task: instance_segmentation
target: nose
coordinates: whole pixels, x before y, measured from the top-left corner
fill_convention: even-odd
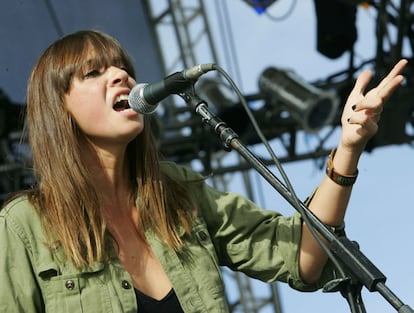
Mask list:
[[[109,83],[112,85],[118,85],[127,84],[129,78],[129,74],[124,70],[120,68],[113,66],[112,66],[108,68],[108,73],[110,78]]]

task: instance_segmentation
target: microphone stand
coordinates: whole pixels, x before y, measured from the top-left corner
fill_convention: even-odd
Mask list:
[[[339,291],[347,300],[352,313],[366,312],[362,299],[361,294],[362,287],[365,286],[370,292],[377,291],[400,313],[414,313],[412,309],[401,301],[385,284],[386,278],[380,271],[359,249],[357,243],[351,241],[345,236],[336,236],[329,227],[322,222],[308,209],[306,205],[293,197],[291,193],[281,181],[255,156],[251,152],[241,141],[236,133],[224,122],[218,117],[214,115],[209,111],[207,103],[196,95],[193,86],[189,86],[187,89],[178,93],[184,100],[194,111],[198,115],[202,118],[202,122],[206,123],[219,137],[226,150],[234,149],[275,189],[295,208],[312,227],[330,243],[330,250],[340,261],[345,267],[348,277],[339,278],[327,283],[323,289],[327,292],[332,292]],[[300,208],[296,207],[299,203]]]

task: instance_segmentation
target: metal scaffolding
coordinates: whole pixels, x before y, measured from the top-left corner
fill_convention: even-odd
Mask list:
[[[177,0],[161,1],[146,0],[147,13],[154,35],[158,40],[158,46],[160,58],[163,62],[162,66],[166,75],[170,74],[175,71],[184,69],[202,63],[201,58],[206,58],[209,63],[218,63],[216,50],[208,22],[206,10],[202,1],[187,1]],[[269,285],[269,296],[265,298],[255,294],[251,279],[243,274],[231,272],[226,272],[226,277],[230,277],[238,288],[239,298],[228,304],[232,312],[258,313],[263,308],[271,306],[278,313],[282,313],[276,284]],[[175,102],[168,105],[175,108],[174,114],[167,120],[177,122],[177,111],[185,111]],[[227,189],[226,178],[213,180],[216,187],[223,190]],[[199,154],[199,147],[194,146],[194,155],[181,161],[190,161],[194,158],[202,158]],[[245,186],[252,199],[253,193],[249,187],[249,176],[244,174]],[[179,151],[169,149],[166,154],[174,159],[178,157],[170,154],[179,153]],[[212,154],[208,160],[217,164],[216,160],[211,160],[216,155]],[[190,145],[198,145],[192,137]],[[204,169],[211,167],[204,160]],[[177,146],[176,141],[170,146]],[[225,170],[221,175],[227,175]],[[182,121],[178,124],[182,128]],[[166,144],[164,140],[164,150]]]
[[[209,25],[208,15],[202,0],[155,0],[145,0],[146,13],[153,33],[157,39],[159,55],[165,75],[202,63],[218,62],[215,44]],[[199,159],[203,165],[203,170],[211,170],[215,164],[214,173],[222,175],[221,179],[213,181],[217,188],[227,189],[226,176],[236,172],[242,172],[247,194],[254,200],[249,177],[245,172],[251,167],[239,159],[232,165],[221,166],[220,160],[221,154],[208,148],[212,144],[209,136],[200,126],[199,121],[195,121],[188,109],[178,102],[174,101],[164,109],[163,121],[165,125],[163,131],[170,134],[161,139],[161,148],[166,156],[178,162],[190,162]],[[353,82],[353,76],[362,65],[372,64],[379,76],[392,64],[402,56],[402,40],[408,37],[412,43],[410,20],[412,22],[411,1],[403,0],[396,6],[395,1],[369,1],[378,11],[377,37],[378,49],[376,58],[362,63],[359,67],[354,64],[352,51],[350,51],[349,67],[342,72],[315,83],[319,88],[335,88],[341,96],[347,95]],[[340,108],[336,117],[324,135],[319,136],[319,144],[307,151],[299,153],[296,148],[297,135],[302,129],[294,121],[286,120],[270,125],[264,120],[260,125],[269,127],[268,134],[273,138],[277,138],[285,149],[286,155],[280,158],[280,163],[308,159],[319,159],[323,164],[326,156],[332,147],[326,147],[326,142],[339,125]],[[269,285],[270,296],[264,298],[254,293],[250,279],[241,274],[231,272],[231,277],[239,290],[239,299],[228,304],[233,312],[254,313],[269,305],[277,312],[282,312],[276,284]],[[395,95],[402,109],[391,115],[393,119],[402,121],[398,133],[387,131],[387,121],[380,127],[385,128],[367,147],[368,152],[378,146],[395,143],[413,143],[414,135],[406,132],[404,125],[414,125],[413,107],[409,99],[412,92],[406,88],[400,94]],[[388,28],[396,28],[397,38],[392,42]],[[413,85],[410,75],[407,79],[407,85]],[[262,160],[266,164],[272,164],[272,160]],[[275,124],[283,126],[275,131]],[[181,129],[188,128],[185,135]],[[362,1],[353,1],[355,6]],[[394,134],[392,138],[387,137],[389,133]]]
[[[220,63],[209,23],[209,16],[203,0],[144,0],[146,15],[157,43],[158,56],[162,63],[161,67],[165,75],[203,63]],[[223,150],[218,146],[217,141],[184,104],[181,99],[172,97],[167,100],[158,117],[161,121],[158,126],[160,144],[162,152],[167,158],[181,163],[200,162],[204,172],[216,172],[216,179],[212,182],[218,189],[227,190],[229,178],[236,173],[241,173],[248,197],[255,201],[252,186],[248,172],[250,165],[237,158],[222,165]],[[350,54],[349,67],[343,71],[313,84],[320,88],[335,89],[342,98],[347,94],[353,83],[353,75],[364,65],[371,64],[379,78],[401,57],[410,59],[414,48],[413,1],[409,0],[391,1],[379,0],[363,2],[374,7],[377,13],[377,51],[374,59],[364,61],[357,65],[354,63],[352,50]],[[5,96],[0,93],[0,192],[0,201],[9,193],[23,188],[32,184],[32,176],[26,170],[30,155],[26,144],[20,141],[21,129],[5,128],[6,117],[17,116],[16,109]],[[382,145],[414,143],[414,81],[413,68],[409,65],[404,86],[394,94],[393,98],[398,105],[386,105],[383,110],[388,112],[382,118],[379,133],[368,143],[367,152]],[[292,119],[281,118],[277,113],[268,118],[259,115],[261,125],[265,134],[279,143],[286,153],[279,158],[280,163],[309,159],[319,160],[321,168],[331,148],[327,142],[339,125],[339,115],[317,137],[318,143],[306,150],[297,151],[297,136],[304,130]],[[238,289],[239,293],[236,300],[229,299],[229,306],[232,312],[255,313],[270,306],[277,312],[282,311],[278,294],[277,284],[269,284],[269,295],[264,296],[256,294],[251,280],[242,274],[226,272]],[[404,43],[411,49],[411,56],[404,55]],[[210,1],[208,5],[225,5],[226,1]],[[259,95],[246,95],[247,98],[264,100]],[[269,159],[263,159],[263,164],[270,165],[274,162]],[[356,4],[363,1],[341,1]],[[237,73],[237,64],[233,64],[235,73]],[[1,111],[8,107],[10,111]]]

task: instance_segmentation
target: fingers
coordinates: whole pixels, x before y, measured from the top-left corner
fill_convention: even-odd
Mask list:
[[[366,98],[360,102],[356,105],[352,106],[352,110],[347,119],[347,124],[359,125],[363,127],[368,129],[368,133],[371,133],[371,131],[377,131],[377,125],[381,117],[381,114],[383,110],[383,100],[378,97],[371,96]]]
[[[399,84],[398,81],[401,80],[402,82],[403,77],[400,75],[408,62],[406,59],[402,59],[395,65],[389,73],[380,83],[377,88],[381,90],[385,89],[389,85],[394,85],[395,83]],[[397,81],[394,80],[396,79]]]
[[[372,122],[376,124],[378,123],[381,117],[382,110],[377,111],[361,110],[363,111],[356,112],[350,115],[350,117],[346,120],[350,124],[357,124],[362,126],[366,126],[368,123]]]
[[[381,117],[381,114],[383,110],[382,109],[379,111],[371,113],[371,119],[376,123],[378,123]]]
[[[353,89],[352,92],[355,93],[363,94],[365,91],[365,89],[370,81],[372,77],[372,72],[369,70],[365,70],[358,76]]]
[[[408,62],[404,59],[397,63],[387,76],[383,79],[377,87],[378,96],[385,100],[389,98],[399,85],[403,82],[404,78],[404,77],[401,73],[407,63]]]
[[[365,91],[372,77],[372,73],[368,70],[362,72],[358,77],[345,105],[341,119],[342,125],[342,131],[341,140],[344,145],[360,148],[364,146],[371,137],[377,133],[378,129],[378,124],[381,118],[383,107],[385,102],[402,82],[404,78],[401,74],[408,61],[404,59],[399,61],[377,86],[366,92]]]
[[[382,112],[384,101],[384,99],[378,96],[375,91],[370,91],[367,95],[358,102],[352,106],[352,110],[355,112],[360,112],[358,111],[366,110],[368,114],[379,113],[377,112]]]
[[[382,111],[382,107],[384,103],[392,94],[396,89],[402,82],[404,78],[401,74],[407,63],[407,60],[403,59],[396,64],[388,74],[378,85],[378,86],[370,90],[364,97],[363,94],[365,89],[368,84],[371,77],[370,73],[365,71],[361,73],[357,80],[355,87],[356,91],[359,92],[361,97],[359,102],[354,104],[353,109],[357,111],[365,109],[370,110],[374,113],[379,113],[377,112]]]
[[[365,138],[367,139],[373,136],[378,130],[378,123],[380,119],[381,113],[373,113],[371,114],[366,111],[360,111],[362,112],[357,112],[351,115],[347,120],[348,126],[345,128],[353,129],[358,138]]]

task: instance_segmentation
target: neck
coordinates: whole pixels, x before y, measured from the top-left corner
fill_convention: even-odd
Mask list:
[[[126,149],[104,149],[100,147],[93,146],[93,148],[88,149],[84,149],[84,151],[88,151],[84,156],[84,160],[92,174],[94,180],[93,182],[105,207],[109,209],[116,208],[126,208],[130,206],[130,202],[132,198],[133,192],[129,175],[129,166],[126,157]]]

